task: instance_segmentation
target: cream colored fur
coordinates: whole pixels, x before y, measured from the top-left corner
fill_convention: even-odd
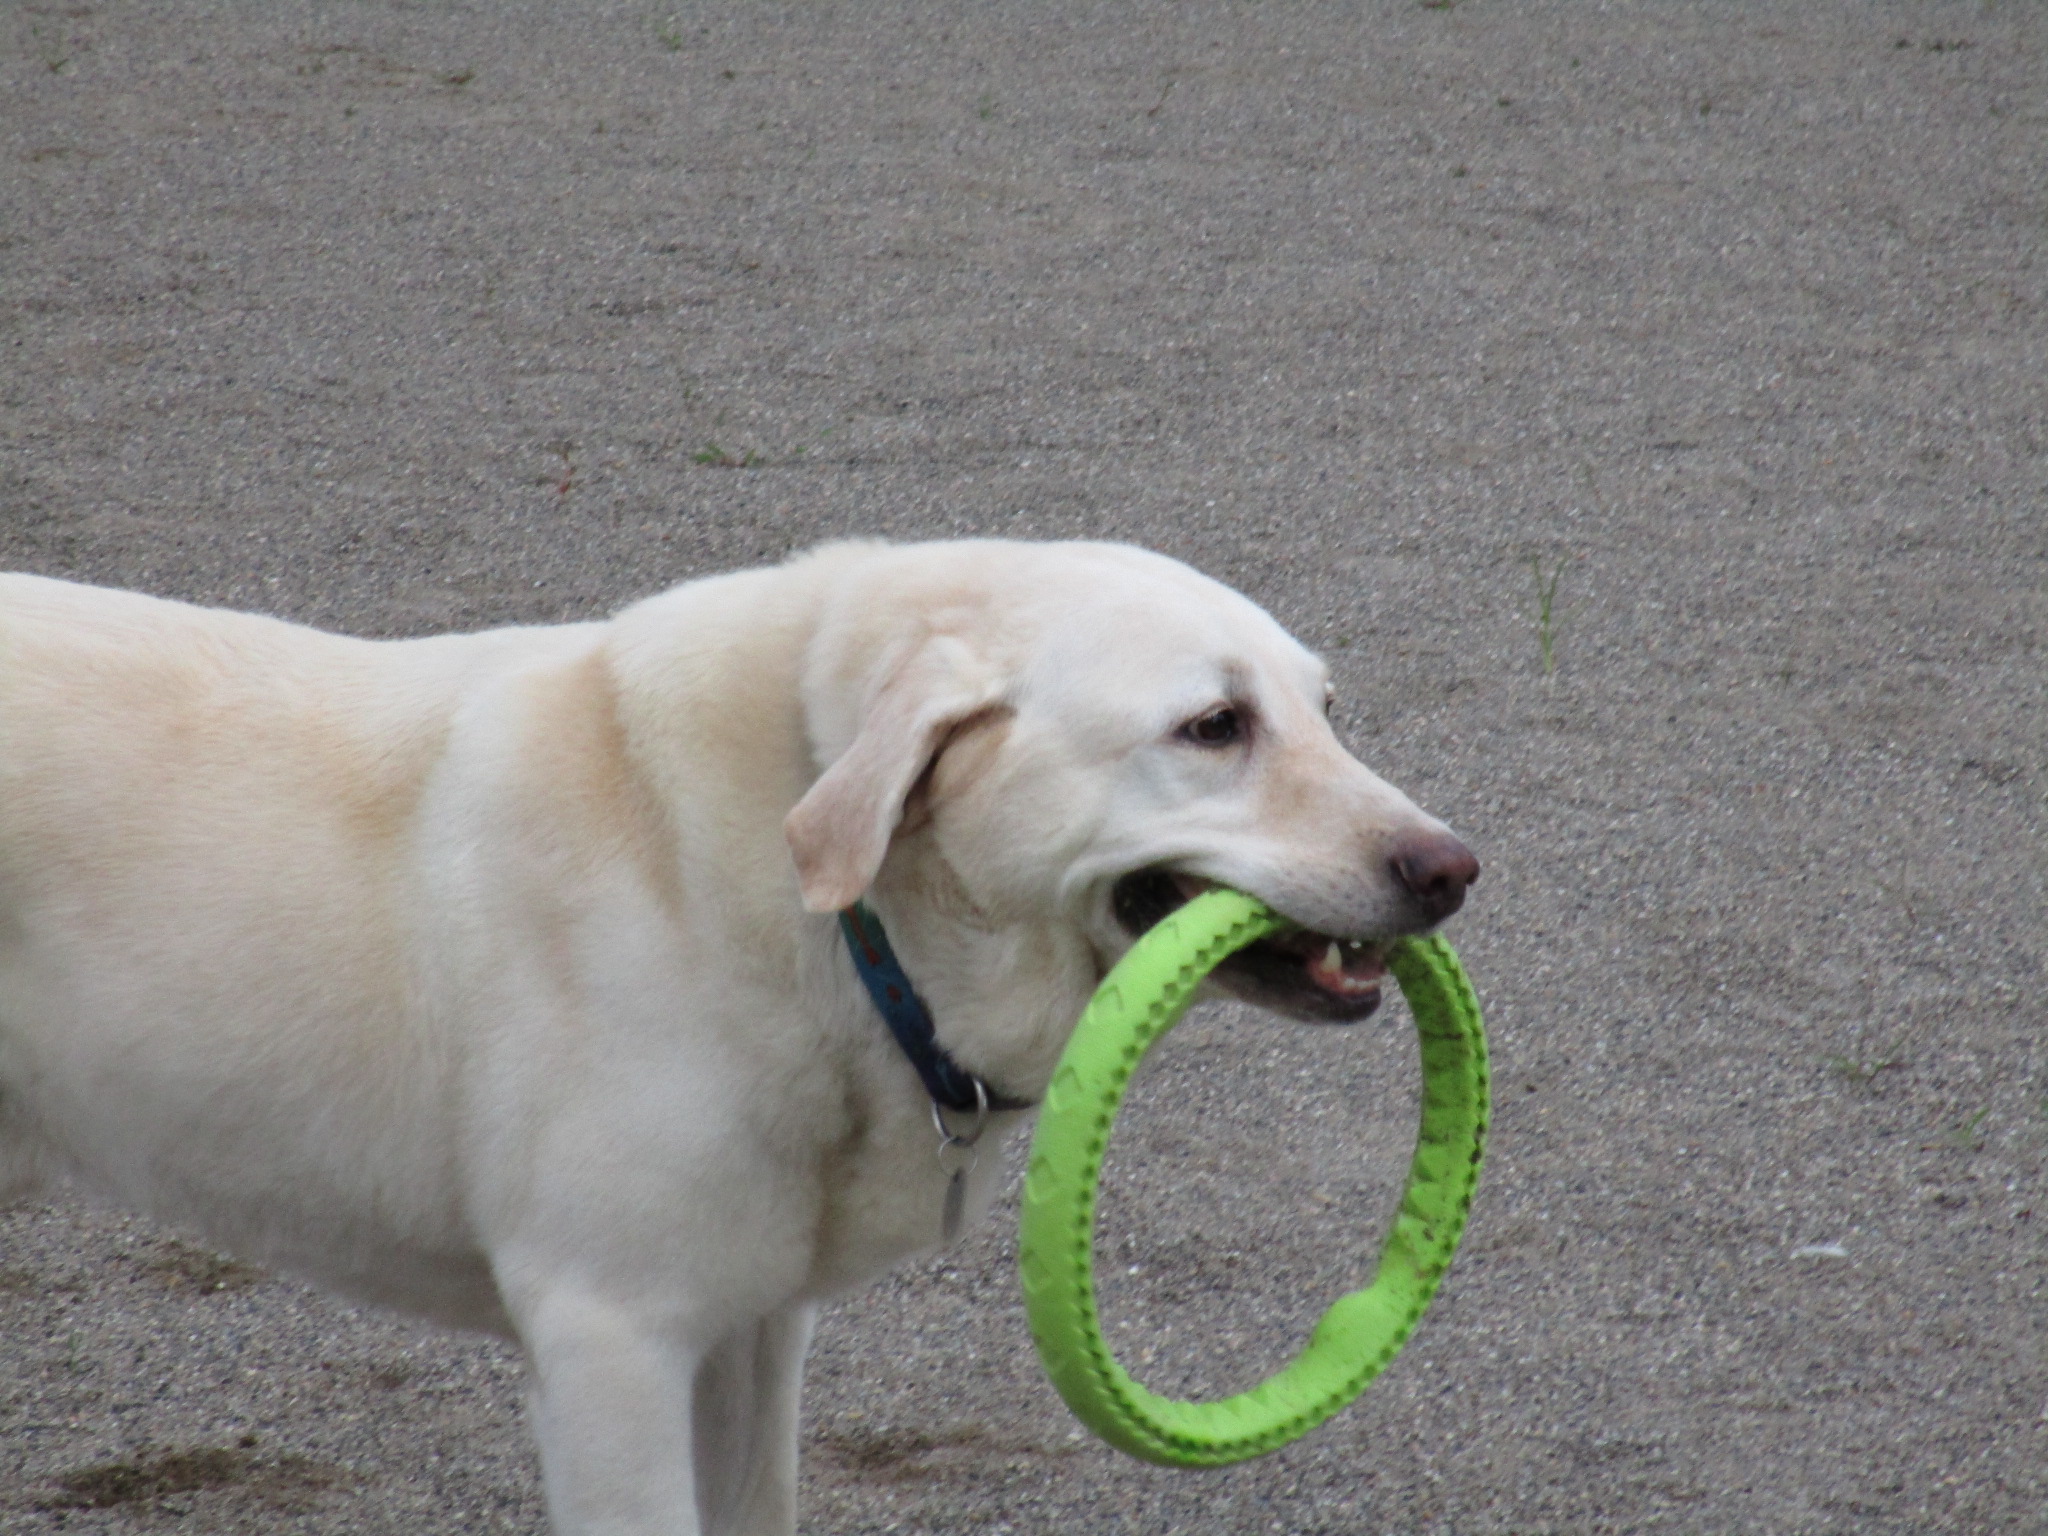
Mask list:
[[[1128,941],[1109,913],[1114,878],[1156,864],[1252,890],[1309,927],[1357,936],[1392,930],[1389,840],[1435,824],[1342,751],[1323,720],[1324,669],[1249,601],[1165,558],[1116,545],[832,545],[782,566],[689,583],[598,623],[398,642],[345,639],[276,621],[26,576],[0,577],[0,1196],[74,1186],[194,1229],[215,1243],[366,1299],[517,1339],[528,1353],[550,1513],[562,1533],[787,1533],[793,1529],[798,1378],[816,1303],[937,1242],[943,1183],[925,1094],[858,986],[829,912],[864,892],[882,915],[951,1052],[1008,1094],[1036,1097],[1088,992]],[[1263,735],[1249,752],[1201,751],[1173,734],[1182,722],[1229,698],[1256,700]],[[985,1207],[1000,1158],[982,1156],[970,1207]]]

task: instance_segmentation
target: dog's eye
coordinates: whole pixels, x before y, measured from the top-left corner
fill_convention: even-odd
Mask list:
[[[1225,706],[1188,722],[1181,729],[1180,734],[1186,739],[1201,746],[1214,747],[1229,745],[1241,739],[1244,730],[1243,719],[1239,710],[1230,706]]]

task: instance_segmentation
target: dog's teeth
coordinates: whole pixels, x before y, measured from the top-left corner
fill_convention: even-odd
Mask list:
[[[1324,965],[1327,970],[1340,972],[1343,967],[1341,950],[1337,941],[1333,940],[1329,943],[1324,960]]]

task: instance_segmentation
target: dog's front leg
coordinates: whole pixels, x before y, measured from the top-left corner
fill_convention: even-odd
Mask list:
[[[789,1536],[795,1530],[799,1400],[804,1360],[815,1319],[814,1306],[795,1305],[734,1331],[705,1358],[698,1371],[694,1405],[697,1493],[706,1536]]]
[[[699,1338],[673,1320],[652,1318],[643,1309],[565,1288],[535,1297],[517,1318],[532,1376],[531,1405],[551,1523],[558,1536],[702,1536],[693,1454],[695,1385],[700,1368],[719,1342],[715,1336]]]

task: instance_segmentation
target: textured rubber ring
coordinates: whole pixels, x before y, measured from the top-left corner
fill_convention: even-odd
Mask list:
[[[1143,936],[1106,978],[1077,1024],[1045,1097],[1035,1132],[1022,1201],[1020,1271],[1032,1331],[1047,1375],[1078,1418],[1105,1440],[1137,1458],[1164,1465],[1213,1467],[1265,1454],[1305,1434],[1355,1399],[1394,1357],[1426,1309],[1457,1248],[1480,1171],[1489,1104],[1486,1040],[1476,998],[1451,946],[1439,937],[1405,940],[1391,949],[1387,963],[1409,1004],[1419,1035],[1423,1083],[1419,1132],[1402,1202],[1384,1242],[1374,1280],[1330,1306],[1295,1362],[1247,1393],[1209,1402],[1176,1401],[1149,1392],[1123,1370],[1102,1339],[1095,1304],[1092,1252],[1099,1176],[1113,1121],[1132,1072],[1146,1051],[1178,1023],[1203,980],[1228,955],[1285,924],[1270,908],[1240,892],[1212,889],[1187,903]]]

